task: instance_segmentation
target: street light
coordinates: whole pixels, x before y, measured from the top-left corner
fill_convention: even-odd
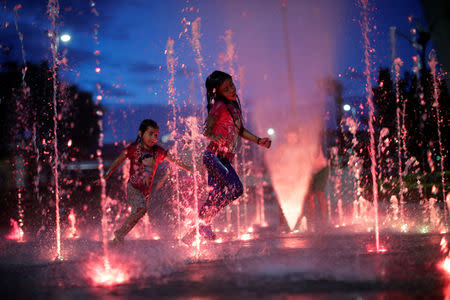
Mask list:
[[[350,111],[351,110],[351,106],[348,104],[344,104],[343,107],[344,111]]]
[[[68,34],[64,34],[60,36],[61,41],[65,43],[69,42],[71,40],[71,36]]]

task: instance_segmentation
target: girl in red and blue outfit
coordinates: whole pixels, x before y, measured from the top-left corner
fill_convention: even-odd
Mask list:
[[[203,162],[208,172],[208,185],[212,188],[206,201],[199,210],[199,217],[201,221],[199,227],[199,231],[202,236],[207,239],[212,240],[217,239],[210,226],[212,218],[222,209],[242,195],[243,191],[243,186],[232,164],[236,151],[237,141],[239,136],[266,148],[270,147],[272,141],[268,138],[260,138],[253,134],[244,127],[242,117],[242,113],[239,99],[236,93],[236,88],[230,75],[221,71],[215,71],[206,78],[206,91],[208,116],[206,122],[204,134],[210,141],[203,156]],[[193,233],[192,231],[182,240],[189,244],[192,239]]]

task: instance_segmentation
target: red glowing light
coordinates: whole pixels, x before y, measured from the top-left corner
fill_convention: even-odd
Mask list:
[[[440,268],[448,274],[450,275],[450,259],[449,257],[445,257],[438,265]]]
[[[69,227],[67,237],[70,238],[74,239],[75,238],[79,238],[78,233],[77,235],[77,230],[75,226],[76,222],[76,215],[73,210],[74,209],[70,209],[70,213],[68,217],[70,229]]]
[[[70,138],[67,144],[68,147],[71,147],[72,145],[72,141]]]
[[[445,256],[443,260],[438,263],[438,267],[442,270],[447,274],[450,275],[450,260],[448,247],[448,243],[445,237],[443,236],[440,243],[440,247],[441,253]]]
[[[440,244],[441,248],[441,252],[443,252],[444,253],[448,251],[448,245],[447,241],[445,237],[442,237]]]
[[[94,284],[98,286],[105,286],[107,287],[117,285],[126,282],[129,278],[128,274],[125,271],[118,267],[111,267],[107,259],[104,259],[104,261],[95,263],[89,268],[91,272],[90,271],[90,276]]]
[[[387,251],[387,250],[383,245],[379,245],[379,247],[380,248],[376,249],[375,245],[369,244],[367,245],[366,246],[367,252],[370,253],[386,253]]]
[[[18,223],[18,222],[11,218],[10,221],[11,227],[12,227],[11,231],[6,237],[7,239],[14,240],[21,242],[23,241],[23,237],[24,235],[23,231],[20,227]]]

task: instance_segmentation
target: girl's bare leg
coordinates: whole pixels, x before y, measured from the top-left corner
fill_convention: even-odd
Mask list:
[[[147,209],[143,208],[139,208],[135,213],[130,215],[125,221],[123,225],[118,230],[114,232],[115,238],[118,241],[123,241],[124,237],[128,234],[141,218],[145,215]]]

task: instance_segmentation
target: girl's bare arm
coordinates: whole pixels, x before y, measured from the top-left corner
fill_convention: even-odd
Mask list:
[[[126,157],[126,153],[124,152],[122,152],[113,162],[110,167],[106,173],[104,177],[105,180],[107,180],[116,169],[125,161]]]
[[[192,173],[192,168],[191,166],[186,164],[182,161],[180,159],[173,157],[169,152],[166,157],[166,159],[172,163],[173,163],[182,169],[190,173]]]
[[[245,128],[244,127],[241,133],[241,137],[245,139],[253,142],[257,144],[266,148],[270,148],[271,144],[271,140],[268,138],[260,138],[255,135],[249,131]]]

